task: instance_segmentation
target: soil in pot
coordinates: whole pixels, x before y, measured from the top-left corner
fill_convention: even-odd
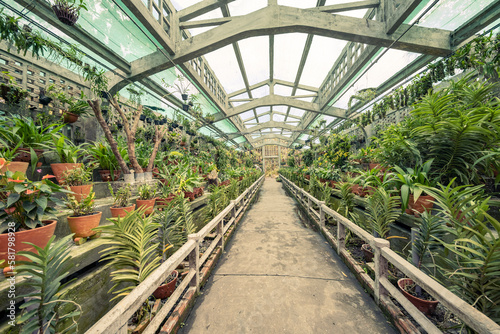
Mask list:
[[[80,202],[87,197],[90,193],[92,189],[92,184],[88,184],[90,185],[74,186],[70,186],[70,190],[75,193],[73,195],[78,203],[79,202]]]
[[[421,296],[417,297],[415,290],[415,284],[412,279],[408,278],[403,278],[398,281],[398,286],[407,299],[418,309],[425,314],[430,316],[434,313],[439,301],[434,300],[428,293],[423,290]]]
[[[10,171],[14,173],[16,172],[20,172],[24,174],[26,174],[27,168],[28,170],[29,163],[27,162],[11,161],[13,162],[9,162],[0,169],[0,173],[5,174],[6,171]]]
[[[101,177],[102,182],[105,182],[116,181],[120,178],[121,172],[121,170],[114,170],[113,176],[112,178],[110,170],[99,170],[99,173]]]
[[[102,212],[96,212],[92,215],[69,217],[67,218],[69,227],[70,227],[72,233],[75,233],[74,238],[82,237],[89,237],[97,233],[91,229],[98,227],[102,216]]]
[[[161,285],[153,292],[153,296],[157,299],[165,299],[171,296],[172,294],[175,290],[178,276],[178,273],[175,269],[169,276],[165,282],[166,283]]]
[[[59,184],[63,184],[64,180],[63,175],[65,171],[77,168],[81,166],[81,163],[53,163],[55,164],[51,164],[51,168],[54,175]]]
[[[125,217],[126,216],[128,212],[135,210],[136,205],[134,204],[128,207],[112,207],[110,208],[111,214],[113,218],[121,217]]]
[[[44,226],[29,230],[15,232],[15,246],[13,247],[16,252],[23,251],[34,251],[34,247],[24,243],[29,242],[41,247],[45,247],[49,240],[54,234],[57,222],[56,220],[43,221]],[[0,260],[6,260],[0,267],[6,267],[8,264],[8,240],[9,234],[5,233],[0,235]],[[26,257],[16,256],[14,261],[30,261]]]
[[[145,209],[145,212],[143,212],[147,215],[151,214],[153,212],[156,199],[154,197],[153,199],[145,200],[136,199],[136,204],[139,209]]]

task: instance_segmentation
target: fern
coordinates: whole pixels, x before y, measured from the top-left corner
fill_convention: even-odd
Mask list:
[[[28,258],[32,262],[24,261],[19,261],[19,265],[17,271],[19,275],[29,275],[25,281],[19,285],[26,286],[36,289],[34,292],[21,296],[30,299],[19,307],[25,310],[17,322],[22,325],[20,334],[30,334],[35,331],[41,333],[56,333],[56,327],[59,322],[66,321],[70,325],[61,332],[78,332],[77,317],[79,318],[81,313],[81,306],[74,302],[69,300],[64,300],[64,289],[71,281],[61,285],[61,281],[69,275],[70,263],[69,249],[73,235],[69,235],[55,242],[55,236],[52,237],[44,248],[28,243],[35,248],[36,252],[26,251],[22,251],[17,254]],[[70,305],[73,307],[68,311]]]

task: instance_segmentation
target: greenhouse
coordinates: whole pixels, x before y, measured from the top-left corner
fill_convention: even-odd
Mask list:
[[[171,333],[397,333],[500,334],[500,0],[0,0],[0,333],[166,334]]]

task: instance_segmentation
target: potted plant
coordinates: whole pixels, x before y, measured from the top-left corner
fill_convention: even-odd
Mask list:
[[[74,197],[77,202],[80,202],[87,197],[91,193],[92,189],[92,174],[94,167],[93,163],[86,166],[82,165],[73,169],[69,169],[63,173],[63,177],[64,183],[69,189],[72,193],[71,196]]]
[[[8,71],[2,71],[2,75],[6,83],[0,83],[0,95],[5,101],[9,105],[17,105],[28,96],[28,92],[22,89],[14,84],[14,77],[8,74]]]
[[[38,158],[40,158],[46,146],[52,143],[53,138],[61,137],[59,132],[63,126],[63,124],[50,124],[45,126],[40,123],[37,123],[30,118],[20,117],[13,117],[11,118],[0,121],[0,138],[8,147],[12,148],[19,146],[17,150],[18,155],[14,159],[14,161],[31,162],[31,148],[34,150]]]
[[[0,153],[0,158],[4,159],[5,162],[0,170],[0,173],[4,174],[8,170],[14,173],[16,172],[20,172],[25,175],[29,165],[29,162],[12,161],[17,157],[18,153],[17,149],[19,148],[20,142],[17,146],[10,150],[8,147],[3,147]]]
[[[180,146],[185,146],[187,141],[187,137],[184,135],[183,135],[180,142]]]
[[[78,332],[78,320],[82,312],[81,306],[72,300],[65,299],[68,291],[67,287],[73,281],[63,282],[69,275],[69,271],[71,266],[70,243],[72,236],[69,235],[55,242],[55,236],[51,237],[43,247],[33,243],[28,245],[32,250],[18,253],[31,261],[20,261],[16,267],[17,274],[26,278],[20,285],[30,288],[31,292],[21,296],[30,300],[19,307],[24,311],[17,321],[21,328],[21,333],[49,333],[61,323],[66,324],[65,331],[70,332]]]
[[[73,169],[81,166],[81,163],[77,162],[86,152],[83,145],[78,146],[72,143],[68,138],[63,136],[53,138],[53,144],[47,147],[52,150],[58,155],[60,163],[52,163],[51,168],[59,184],[64,184],[64,179],[63,174],[65,171]]]
[[[45,175],[41,181],[33,181],[26,179],[24,175],[18,172],[14,173],[8,171],[4,174],[0,175],[0,193],[3,194],[0,198],[0,259],[8,259],[8,243],[9,234],[13,232],[16,242],[14,248],[15,252],[33,250],[33,246],[28,245],[23,242],[30,242],[40,247],[44,247],[54,233],[56,225],[56,210],[52,205],[65,205],[55,195],[59,193],[69,193],[65,189],[49,180],[53,175]],[[16,256],[16,261],[24,258]],[[4,161],[0,161],[0,167],[3,165]]]
[[[80,243],[78,238],[85,238],[94,236],[97,232],[93,229],[98,227],[103,213],[95,210],[95,193],[91,190],[88,196],[79,201],[73,195],[69,194],[66,206],[73,211],[72,215],[67,218],[69,227],[74,235],[74,239],[76,243]]]
[[[98,163],[101,169],[99,173],[103,182],[116,181],[118,180],[121,174],[119,167],[118,161],[113,153],[111,148],[109,144],[105,141],[103,142],[95,142],[91,144],[87,147],[87,151],[90,155],[91,159]],[[127,149],[123,146],[119,144],[118,150],[121,155],[126,162],[128,160],[128,156]]]
[[[432,209],[434,197],[427,195],[422,195],[425,191],[423,187],[430,187],[434,186],[434,182],[429,179],[429,174],[433,160],[431,159],[426,162],[421,166],[417,165],[414,169],[408,168],[405,170],[398,166],[393,167],[396,171],[396,183],[401,192],[402,210],[408,214],[412,214],[417,217],[426,210]]]
[[[71,26],[75,24],[78,19],[80,10],[83,9],[87,10],[86,5],[83,0],[55,0],[53,6],[52,4],[52,9],[59,20],[65,24]]]
[[[143,184],[138,187],[138,194],[139,198],[136,200],[137,208],[145,210],[145,214],[149,215],[153,212],[156,199],[156,184],[154,185],[147,184]]]
[[[129,211],[134,211],[136,206],[135,204],[131,205],[128,204],[129,200],[131,196],[131,187],[128,183],[120,188],[115,192],[112,186],[108,182],[108,188],[111,194],[114,199],[114,205],[110,208],[111,212],[113,218],[126,216]]]

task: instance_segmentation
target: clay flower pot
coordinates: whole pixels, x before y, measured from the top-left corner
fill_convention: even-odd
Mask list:
[[[99,225],[102,214],[102,212],[97,212],[91,215],[72,217],[67,218],[68,222],[71,232],[75,234],[73,238],[84,237],[89,237],[97,233],[91,229],[98,227]]]
[[[64,112],[64,117],[63,119],[64,123],[73,123],[77,121],[79,117],[79,115],[69,112],[65,111],[67,112]]]
[[[87,197],[90,193],[92,189],[92,184],[88,184],[90,185],[74,186],[70,186],[70,190],[76,194],[73,194],[73,195],[78,202],[80,202]]]
[[[374,254],[372,249],[371,248],[369,244],[363,244],[361,247],[361,249],[364,255],[366,262],[369,262],[373,261]]]
[[[424,195],[419,196],[418,200],[415,203],[414,198],[414,197],[411,193],[409,197],[408,207],[409,208],[404,211],[408,214],[412,214],[416,217],[419,217],[422,212],[423,214],[424,210],[428,211],[432,209],[433,205],[433,201],[434,199],[432,196]]]
[[[412,279],[408,278],[403,278],[398,280],[398,286],[405,297],[418,309],[426,315],[430,315],[434,313],[439,301],[430,301],[421,299],[416,297],[405,291],[405,287],[414,283]]]
[[[19,148],[15,151],[19,154],[12,160],[15,161],[26,162],[30,163],[31,161],[31,153],[30,148]],[[42,155],[44,151],[43,149],[34,149],[35,152],[39,160]]]
[[[53,163],[55,164],[51,164],[51,168],[59,184],[63,184],[64,182],[63,174],[65,171],[77,168],[81,166],[81,163]]]
[[[0,170],[0,174],[5,174],[6,171],[10,171],[14,173],[16,172],[20,172],[24,174],[26,174],[27,168],[28,170],[29,163],[27,162],[11,161],[13,162],[7,162]]]
[[[136,204],[139,209],[145,209],[145,214],[148,215],[152,213],[154,209],[155,201],[156,203],[156,198],[152,198],[154,199],[144,200],[136,199]]]
[[[15,252],[24,251],[32,251],[36,248],[30,245],[24,243],[29,242],[41,247],[45,247],[49,240],[54,234],[57,222],[56,220],[43,221],[44,226],[29,230],[15,232],[15,246],[9,248],[14,248]],[[8,258],[8,243],[9,233],[0,234],[0,235],[0,260],[6,260],[0,267],[7,267],[9,259]],[[26,257],[20,256],[16,256],[14,261],[30,261]]]
[[[110,170],[99,170],[99,173],[101,177],[102,182],[116,181],[120,178],[121,172],[121,170],[114,170],[114,174],[112,178]]]
[[[178,276],[178,273],[175,269],[171,274],[167,280],[170,280],[165,284],[163,284],[158,287],[153,293],[154,298],[159,299],[165,299],[171,296],[172,294],[175,290]]]
[[[136,205],[134,204],[128,207],[112,207],[110,208],[112,217],[115,218],[120,217],[124,217],[128,214],[127,213],[132,211],[135,210]]]

